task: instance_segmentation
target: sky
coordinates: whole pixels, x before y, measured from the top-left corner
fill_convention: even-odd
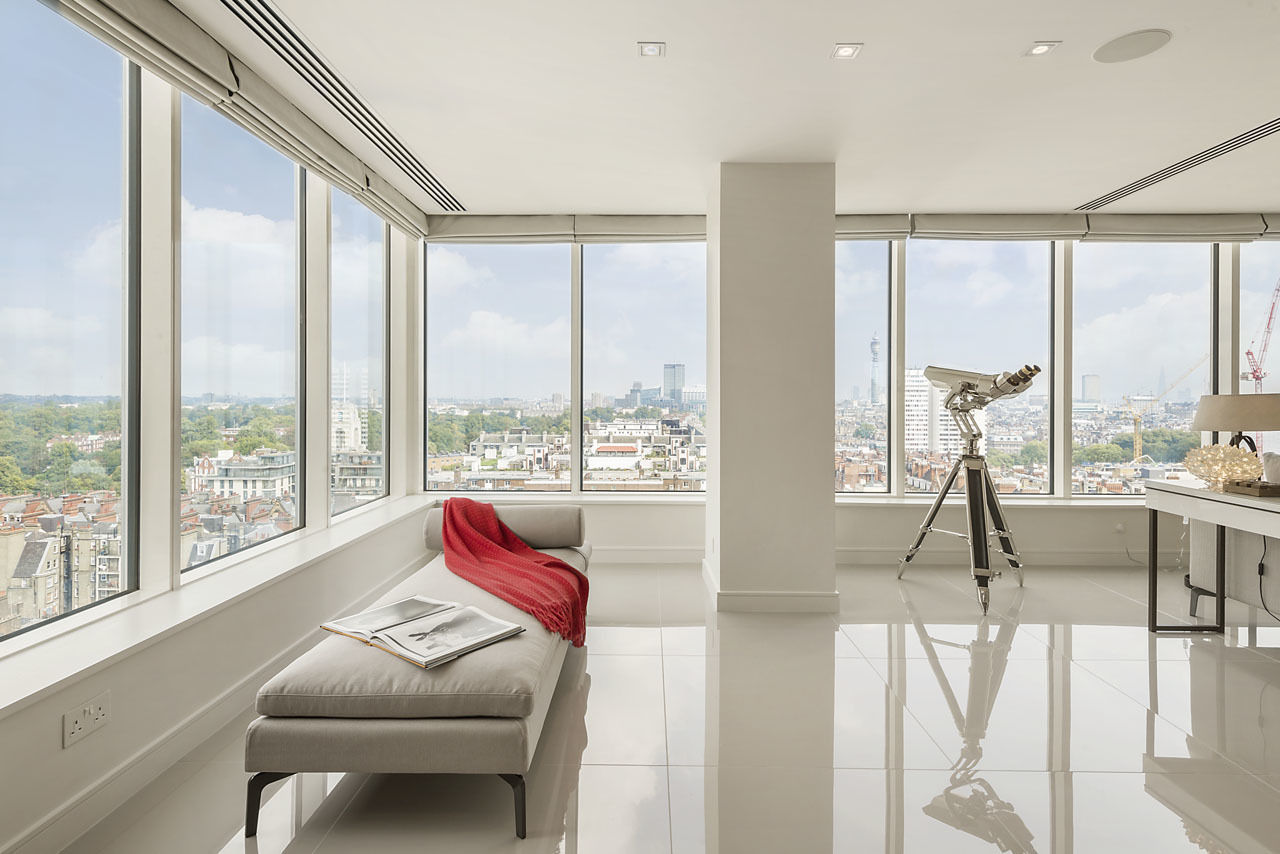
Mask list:
[[[120,55],[34,0],[4,0],[0,5],[0,91],[10,115],[23,115],[21,128],[0,133],[0,159],[25,166],[0,172],[0,382],[0,394],[119,395],[121,390],[123,109],[124,63]],[[292,398],[295,393],[297,284],[294,166],[286,157],[213,110],[185,96],[182,100],[182,394],[188,396]],[[353,375],[367,375],[374,394],[381,394],[384,311],[381,219],[341,191],[334,190],[331,280],[334,367],[345,362]]]
[[[23,115],[21,132],[0,132],[0,159],[23,166],[0,175],[0,394],[116,395],[120,387],[122,108],[123,61],[115,52],[33,0],[0,3],[0,92],[9,115]],[[183,395],[291,397],[296,384],[294,170],[288,159],[208,107],[183,98]],[[570,247],[433,245],[429,252],[430,397],[569,397]],[[1104,400],[1160,391],[1160,376],[1172,384],[1208,351],[1209,245],[1205,244],[1076,244],[1073,390],[1079,395],[1081,374],[1098,373]],[[1031,361],[1048,367],[1049,249],[1045,242],[911,241],[907,244],[907,367],[938,363],[995,373]],[[622,395],[635,380],[656,387],[666,362],[684,362],[687,385],[705,383],[705,247],[701,244],[584,246],[584,392]],[[333,359],[377,386],[382,374],[381,232],[376,215],[335,190],[333,212]],[[888,244],[873,241],[836,244],[836,400],[870,392],[870,335],[882,337],[882,373],[887,371]],[[1280,266],[1280,244],[1256,243],[1241,247],[1242,351],[1259,331]],[[1207,390],[1206,363],[1170,391],[1169,400],[1191,399]],[[1266,390],[1280,389],[1280,378],[1268,378]]]

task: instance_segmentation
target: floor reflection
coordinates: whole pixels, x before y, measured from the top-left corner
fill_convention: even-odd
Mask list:
[[[1229,608],[1231,627],[1223,637],[1153,637],[1145,630],[1145,573],[1126,568],[1028,572],[1026,587],[995,586],[989,618],[978,619],[967,572],[920,569],[899,583],[891,570],[843,573],[840,616],[717,613],[709,608],[695,567],[633,567],[595,573],[588,647],[570,654],[529,780],[529,839],[512,835],[510,792],[496,776],[299,775],[269,791],[256,841],[242,839],[244,720],[166,774],[71,852],[304,852],[497,851],[569,854],[796,852],[1005,852],[1059,854],[1106,852],[1280,852],[1280,630],[1255,613]],[[1173,610],[1186,603],[1180,577],[1168,577],[1160,600]]]

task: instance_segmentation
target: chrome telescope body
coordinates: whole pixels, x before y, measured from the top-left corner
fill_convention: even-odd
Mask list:
[[[989,539],[998,540],[998,554],[1004,558],[1017,575],[1020,588],[1023,582],[1021,561],[984,457],[980,452],[981,430],[975,413],[994,400],[1017,395],[1027,390],[1041,369],[1034,365],[1025,365],[1012,372],[989,374],[932,366],[926,367],[924,374],[934,387],[948,393],[943,402],[957,426],[965,444],[963,453],[955,462],[943,483],[910,548],[900,562],[898,576],[902,577],[906,567],[921,548],[927,534],[935,530],[934,523],[948,493],[962,474],[965,493],[967,533],[937,530],[966,539],[970,545],[971,574],[975,582],[978,600],[985,616],[989,603],[989,581],[1001,573],[991,568]]]
[[[1042,371],[1038,365],[1025,365],[1016,371],[997,374],[988,374],[934,366],[928,366],[923,373],[935,388],[948,392],[942,404],[949,410],[965,442],[965,454],[978,455],[978,443],[983,434],[973,414],[995,400],[1020,394],[1030,387],[1033,378]]]

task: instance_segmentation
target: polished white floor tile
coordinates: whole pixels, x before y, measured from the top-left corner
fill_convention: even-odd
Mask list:
[[[1029,567],[1023,590],[1007,575],[993,586],[991,617],[983,623],[966,568],[912,567],[900,585],[892,568],[840,569],[840,615],[717,614],[709,609],[698,567],[593,567],[588,643],[569,655],[529,778],[529,839],[514,837],[511,790],[497,776],[299,775],[268,789],[257,839],[243,840],[243,728],[253,714],[247,710],[69,848],[69,852],[210,852],[214,854],[310,854],[314,852],[677,852],[1079,852],[1280,851],[1280,626],[1248,626],[1248,608],[1228,611],[1243,627],[1224,636],[1151,636],[1146,632],[1145,569],[1136,567],[1059,570]],[[1170,620],[1187,604],[1179,575],[1161,576],[1162,607]]]
[[[586,633],[586,647],[592,655],[620,654],[647,655],[662,655],[662,641],[661,628],[655,627],[589,626]]]
[[[666,768],[657,766],[594,766],[584,765],[581,774],[576,820],[576,846],[572,850],[583,852],[616,852],[620,854],[659,854],[671,851],[670,801]]]
[[[582,761],[588,764],[666,765],[667,760],[663,691],[662,656],[608,655],[592,657],[588,656],[588,671],[591,676],[591,693],[586,714],[588,742]]]

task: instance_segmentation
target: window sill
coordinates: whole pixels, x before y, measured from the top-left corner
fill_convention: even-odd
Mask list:
[[[47,632],[38,628],[12,640],[13,647],[0,643],[0,719],[237,603],[333,554],[376,534],[379,530],[432,504],[432,499],[421,494],[388,500],[322,529],[301,532],[297,538],[274,545],[229,564],[210,567],[198,577],[184,576],[181,588],[158,592],[136,591],[48,626]]]
[[[1077,495],[1070,497],[1047,495],[1000,495],[1001,501],[1006,508],[1035,507],[1075,508],[1102,507],[1140,507],[1144,505],[1144,495],[1105,496],[1097,495]],[[869,493],[853,494],[836,493],[836,503],[838,507],[851,507],[861,505],[884,506],[930,506],[936,498],[936,493],[902,496]],[[949,495],[944,506],[964,505],[964,495],[960,494]]]
[[[435,491],[424,493],[426,497],[442,502],[451,497],[467,497],[496,504],[543,503],[555,504],[559,503],[589,505],[598,504],[624,505],[629,504],[645,504],[704,505],[707,493],[651,492],[630,492],[594,491],[574,492],[502,491],[460,490],[456,491]]]

